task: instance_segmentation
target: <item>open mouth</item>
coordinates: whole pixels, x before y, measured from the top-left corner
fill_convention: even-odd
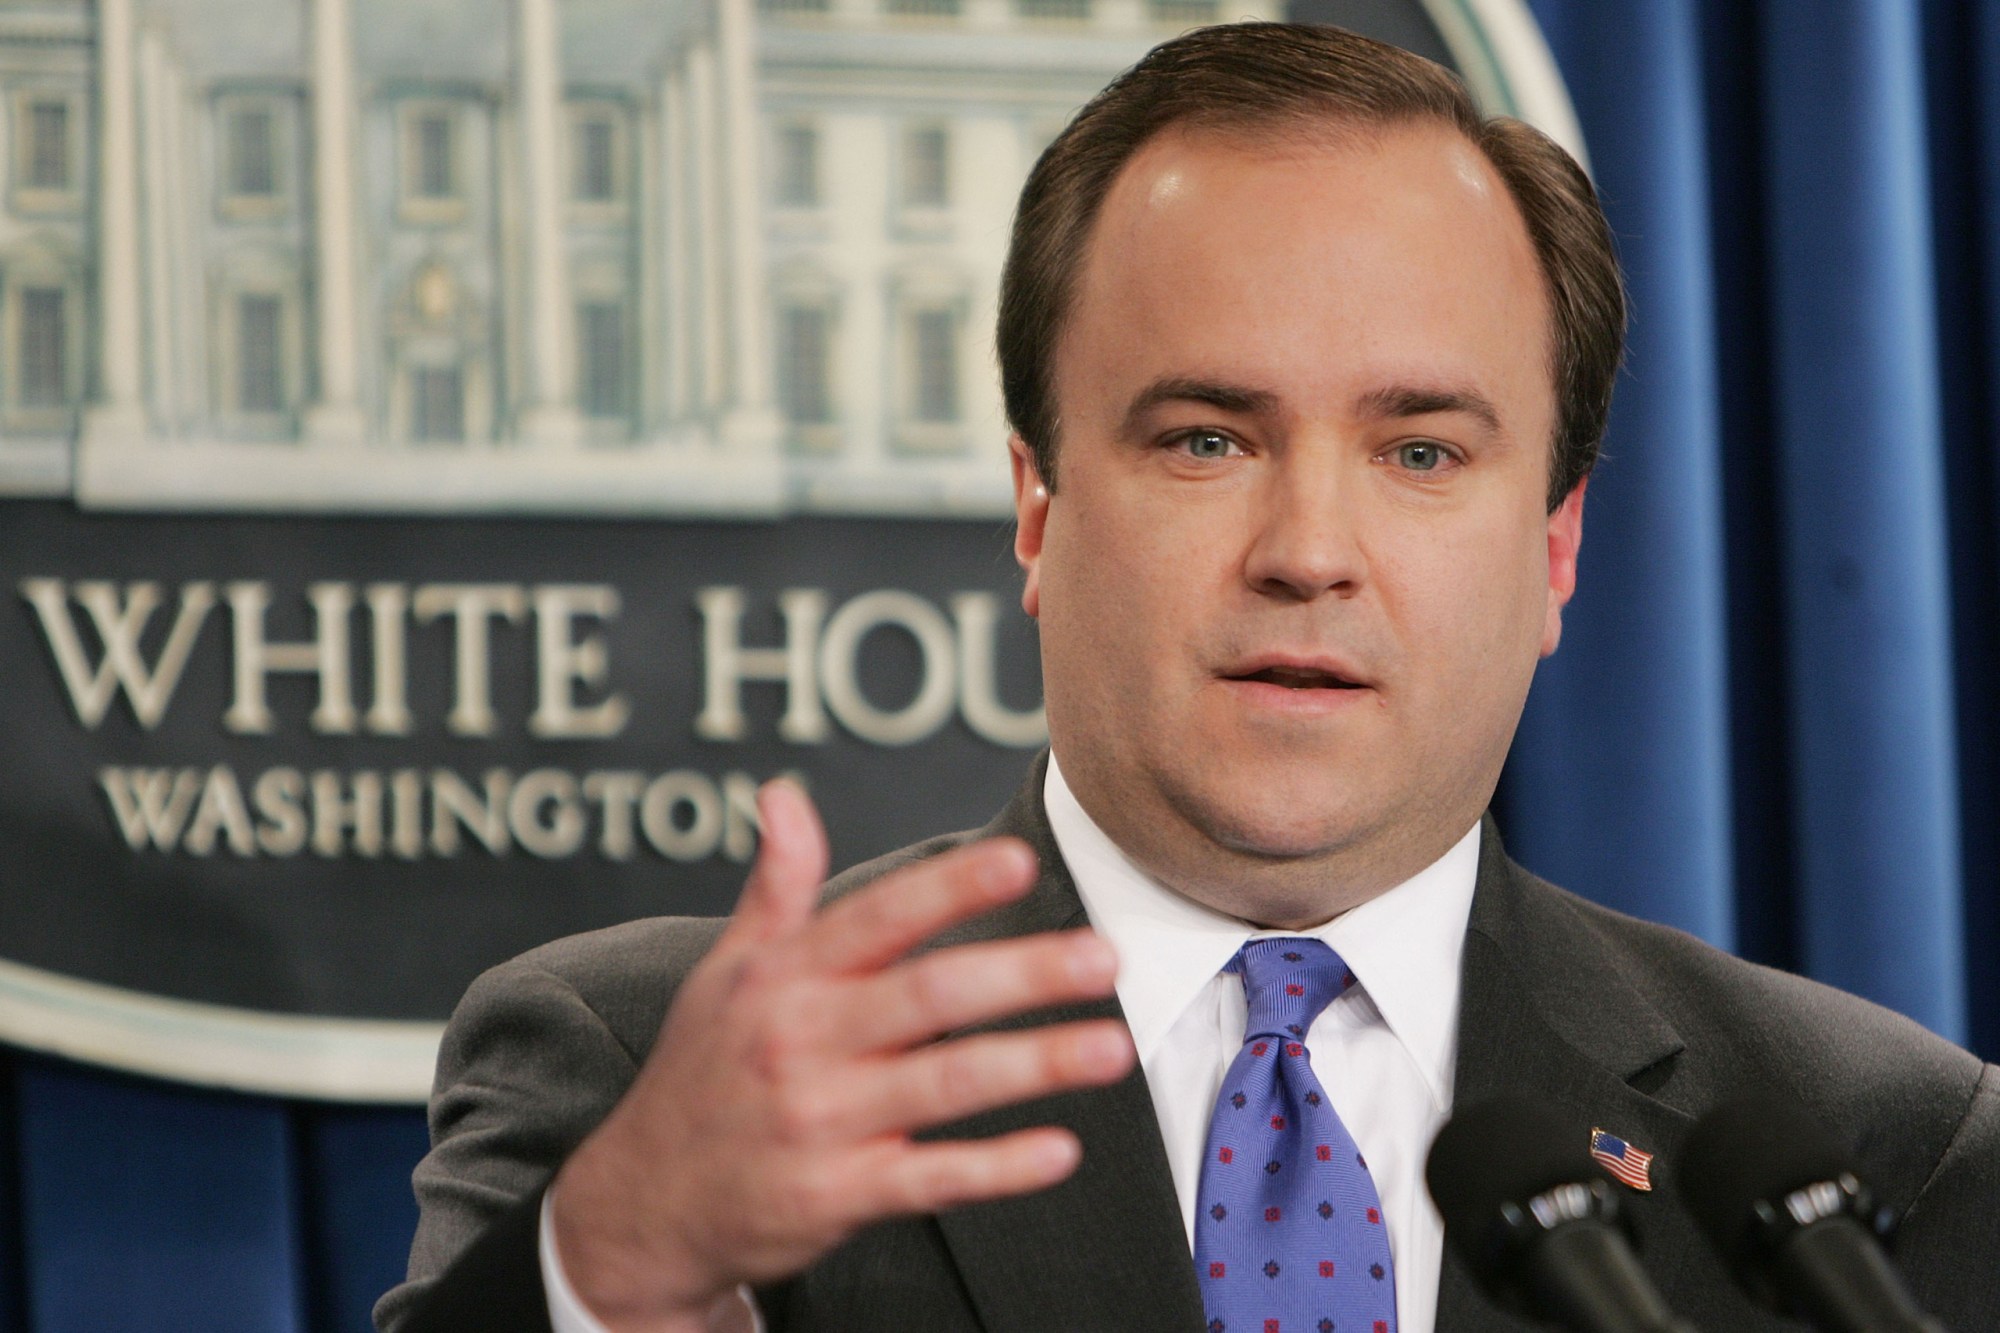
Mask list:
[[[1364,687],[1358,683],[1324,670],[1308,667],[1275,666],[1232,677],[1232,679],[1270,684],[1293,690],[1330,689],[1359,689]]]

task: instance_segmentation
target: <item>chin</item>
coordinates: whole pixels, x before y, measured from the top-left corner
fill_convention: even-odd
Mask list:
[[[1297,791],[1282,798],[1254,801],[1199,800],[1182,806],[1184,815],[1216,845],[1239,855],[1274,861],[1310,859],[1335,853],[1357,842],[1371,823],[1337,797]]]

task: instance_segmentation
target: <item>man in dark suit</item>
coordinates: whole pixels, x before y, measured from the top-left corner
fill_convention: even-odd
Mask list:
[[[1191,1266],[1228,1210],[1210,1204],[1209,1110],[1258,1033],[1248,945],[1275,937],[1345,963],[1337,994],[1292,1028],[1314,1115],[1346,1137],[1392,1263],[1278,1264],[1249,1283],[1298,1309],[1314,1276],[1355,1281],[1386,1310],[1377,1329],[1509,1328],[1441,1254],[1441,1227],[1417,1183],[1425,1144],[1454,1101],[1528,1089],[1672,1163],[1694,1116],[1753,1079],[1789,1090],[1862,1151],[1906,1225],[1913,1281],[1946,1318],[1977,1328],[2000,1293],[2000,1080],[1975,1059],[1870,1006],[1580,902],[1512,866],[1483,818],[1538,658],[1554,650],[1575,577],[1583,497],[1619,356],[1624,311],[1608,235],[1586,180],[1560,149],[1523,125],[1479,119],[1452,80],[1416,58],[1334,31],[1244,24],[1169,42],[1090,105],[1038,165],[1024,193],[1003,289],[999,345],[1011,421],[1025,608],[1040,621],[1052,753],[992,827],[910,848],[822,887],[825,841],[800,791],[766,788],[759,862],[729,922],[647,921],[548,946],[482,977],[456,1014],[442,1053],[411,1280],[377,1308],[384,1328],[646,1328],[1198,1329],[1239,1318],[1222,1259]],[[1634,1190],[1631,1200],[1654,1272],[1684,1313],[1717,1328],[1779,1327],[1742,1301],[1666,1194]]]

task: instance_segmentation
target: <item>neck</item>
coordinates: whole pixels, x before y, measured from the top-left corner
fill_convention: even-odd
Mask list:
[[[1466,792],[1459,800],[1429,805],[1423,819],[1344,825],[1332,818],[1313,826],[1329,835],[1303,844],[1273,846],[1249,836],[1205,807],[1183,810],[1170,800],[1139,800],[1081,780],[1066,765],[1057,772],[1083,811],[1118,849],[1160,886],[1206,908],[1266,930],[1310,931],[1414,878],[1443,857],[1478,821],[1491,792]]]

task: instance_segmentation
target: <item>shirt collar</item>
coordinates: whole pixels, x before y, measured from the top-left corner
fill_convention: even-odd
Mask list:
[[[1451,1105],[1463,942],[1478,866],[1481,831],[1477,822],[1447,853],[1410,879],[1314,929],[1300,932],[1267,932],[1169,890],[1130,860],[1093,821],[1071,792],[1052,753],[1044,784],[1044,803],[1053,836],[1093,925],[1111,944],[1122,962],[1116,987],[1141,1062],[1148,1060],[1177,1020],[1249,937],[1287,933],[1319,937],[1340,955],[1392,1034],[1408,1051],[1440,1110]]]

